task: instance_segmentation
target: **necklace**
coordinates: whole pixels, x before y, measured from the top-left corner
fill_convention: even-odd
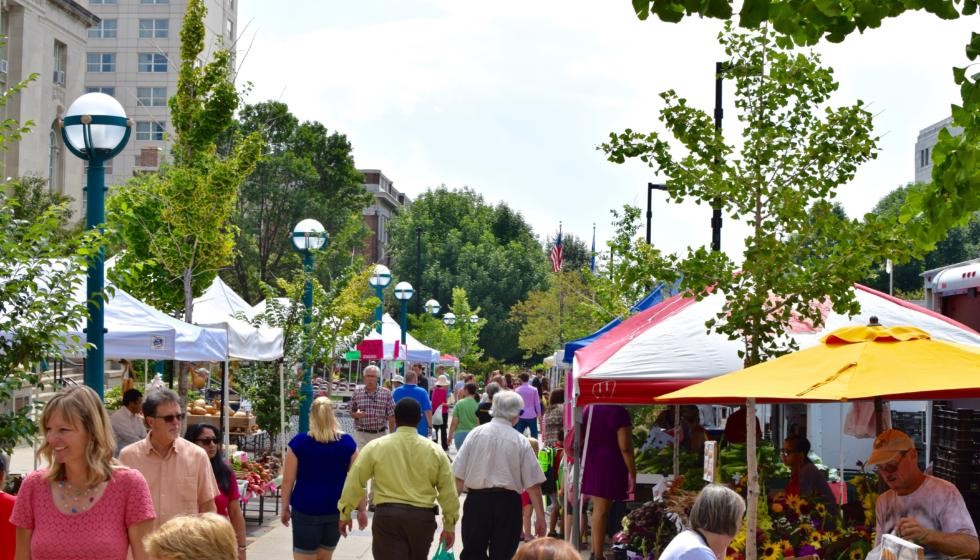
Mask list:
[[[102,486],[104,482],[98,484],[92,487],[81,489],[75,488],[66,480],[64,479],[58,482],[58,486],[61,500],[64,507],[72,514],[77,514],[91,508],[95,501],[95,495]]]

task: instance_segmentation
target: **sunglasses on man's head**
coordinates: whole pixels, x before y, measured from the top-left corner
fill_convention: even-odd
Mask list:
[[[167,423],[171,423],[175,421],[182,421],[185,417],[185,413],[180,413],[176,414],[172,414],[161,416],[156,416],[154,417]]]

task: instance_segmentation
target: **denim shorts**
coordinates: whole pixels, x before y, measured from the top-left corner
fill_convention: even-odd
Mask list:
[[[339,526],[339,514],[329,515],[307,515],[292,509],[291,514],[291,519],[293,542],[293,551],[302,554],[315,554],[321,548],[332,551],[338,544],[340,537]]]

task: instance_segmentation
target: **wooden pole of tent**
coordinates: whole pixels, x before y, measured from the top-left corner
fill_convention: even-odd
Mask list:
[[[224,361],[221,385],[220,423],[223,435],[222,442],[226,448],[230,443],[230,436],[229,432],[230,424],[230,419],[226,411],[227,404],[229,400],[229,361]]]
[[[673,441],[674,445],[673,462],[673,475],[675,480],[679,477],[680,473],[679,455],[680,451],[680,439],[683,431],[680,424],[680,405],[674,405],[674,437]]]

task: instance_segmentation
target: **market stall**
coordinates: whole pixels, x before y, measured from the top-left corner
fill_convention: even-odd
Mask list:
[[[756,402],[816,402],[870,400],[912,400],[980,397],[980,345],[952,343],[935,339],[923,329],[906,326],[881,326],[874,322],[867,326],[851,326],[838,329],[823,337],[817,346],[717,377],[658,398],[659,402],[676,403],[745,401],[751,411]],[[786,537],[772,519],[814,527],[816,506],[808,508],[800,500],[777,499],[760,502],[758,509],[750,506],[747,534],[757,536],[757,547],[785,547]],[[857,555],[870,547],[873,486],[862,476],[855,482],[865,508],[863,527],[860,518],[844,524],[847,530],[822,531],[809,537],[807,542],[791,543],[794,556],[818,553],[843,543]],[[752,498],[758,479],[758,468],[754,463],[755,431],[748,438],[748,479]],[[972,478],[959,479],[940,469],[935,474],[946,477],[960,488],[965,497],[975,488]],[[978,506],[975,499],[967,499],[974,509]],[[741,543],[742,551],[747,544],[744,537]]]
[[[594,403],[633,405],[650,405],[655,397],[741,368],[743,364],[738,354],[742,344],[717,333],[706,333],[705,322],[718,315],[724,302],[723,294],[714,293],[698,301],[691,296],[675,295],[648,309],[629,317],[588,346],[576,352],[568,382],[569,400],[574,406],[573,418],[577,426],[581,423],[583,406]],[[980,335],[957,322],[909,303],[860,285],[855,285],[854,294],[861,307],[861,317],[878,316],[883,324],[905,324],[917,326],[932,333],[933,338],[980,346]],[[824,306],[824,326],[818,329],[803,322],[794,323],[785,336],[794,338],[801,349],[817,345],[821,337],[834,329],[853,323],[852,319],[832,312],[829,304]],[[577,491],[580,478],[579,468],[574,470],[573,491]],[[575,455],[582,456],[581,441],[575,441]],[[577,495],[572,504],[580,504]]]

